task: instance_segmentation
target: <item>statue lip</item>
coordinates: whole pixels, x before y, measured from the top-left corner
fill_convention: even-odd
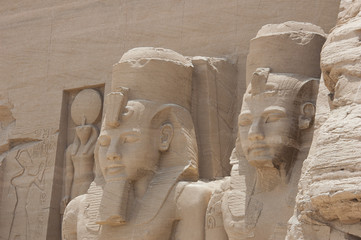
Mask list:
[[[263,142],[254,142],[248,149],[248,156],[249,160],[255,160],[257,161],[266,157],[268,160],[269,150],[269,146]]]
[[[113,175],[118,174],[124,172],[125,168],[126,167],[122,164],[113,164],[111,165],[106,167],[105,170],[107,174]]]
[[[252,144],[248,147],[248,152],[250,153],[252,151],[257,150],[261,150],[269,147],[268,146],[266,143],[262,142],[256,142]]]

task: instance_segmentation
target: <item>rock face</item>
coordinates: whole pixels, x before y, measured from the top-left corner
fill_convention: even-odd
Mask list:
[[[327,105],[319,115],[317,122],[318,126],[308,158],[305,163],[299,186],[295,216],[290,220],[289,239],[361,239],[360,224],[361,216],[360,205],[361,189],[359,184],[360,178],[359,150],[361,145],[359,140],[361,135],[359,119],[361,98],[359,93],[361,76],[361,62],[360,58],[361,46],[360,42],[361,34],[361,1],[345,1],[336,26],[329,35],[321,53],[321,67],[325,86],[328,88],[321,91],[317,105],[323,106]]]

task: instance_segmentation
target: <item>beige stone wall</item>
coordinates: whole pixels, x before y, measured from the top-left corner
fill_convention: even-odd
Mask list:
[[[14,114],[18,120],[16,129],[22,136],[24,128],[33,130],[47,126],[58,126],[60,108],[58,103],[62,93],[55,89],[69,89],[110,82],[111,66],[118,61],[124,52],[134,47],[143,46],[165,47],[190,56],[198,55],[220,57],[228,57],[234,61],[238,61],[240,82],[244,82],[245,74],[245,60],[249,45],[249,41],[263,25],[270,23],[279,23],[291,20],[309,22],[320,26],[327,32],[335,25],[339,0],[327,0],[283,1],[279,0],[267,1],[242,0],[234,1],[194,1],[164,0],[140,2],[136,1],[83,1],[22,1],[16,2],[8,0],[2,2],[0,9],[0,26],[1,56],[0,60],[1,88],[7,90],[10,100],[15,101]],[[26,88],[30,98],[18,98]],[[40,103],[47,99],[45,107],[38,108],[36,102]]]

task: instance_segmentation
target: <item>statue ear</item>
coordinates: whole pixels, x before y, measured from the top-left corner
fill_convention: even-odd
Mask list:
[[[316,109],[314,104],[310,102],[307,102],[301,105],[299,120],[298,123],[300,129],[306,129],[310,127],[314,118]]]
[[[174,132],[173,127],[173,125],[169,123],[164,123],[166,124],[162,124],[162,125],[160,128],[160,141],[159,150],[162,152],[164,152],[168,150],[173,137]]]

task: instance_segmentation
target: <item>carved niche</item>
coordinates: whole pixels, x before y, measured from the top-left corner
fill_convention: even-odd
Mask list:
[[[91,183],[94,179],[94,152],[96,141],[98,137],[98,125],[100,124],[102,105],[102,98],[98,89],[84,89],[74,94],[73,92],[69,98],[74,97],[71,103],[70,112],[71,121],[68,125],[68,137],[73,136],[73,140],[66,149],[65,154],[65,165],[64,196],[61,203],[61,214],[70,200],[78,196],[86,193]]]

